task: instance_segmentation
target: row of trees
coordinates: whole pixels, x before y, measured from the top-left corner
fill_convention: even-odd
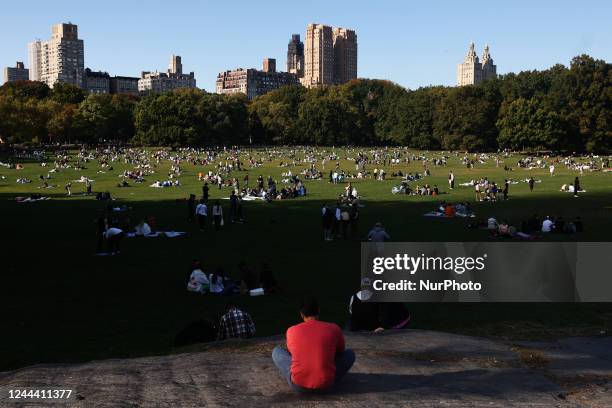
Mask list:
[[[428,87],[411,91],[387,81],[360,79],[342,85],[308,90],[300,87],[287,87],[249,101],[242,95],[222,96],[198,90],[180,90],[164,94],[152,94],[141,98],[124,95],[88,95],[81,89],[68,85],[56,85],[52,90],[40,82],[9,83],[0,88],[0,136],[10,143],[39,142],[79,142],[94,143],[114,141],[154,146],[179,146],[249,144],[376,145],[387,144],[408,146],[421,149],[466,149],[476,151],[503,148],[610,152],[612,147],[612,71],[608,63],[583,55],[572,60],[570,67],[557,65],[547,70],[505,75],[477,86],[455,87]]]

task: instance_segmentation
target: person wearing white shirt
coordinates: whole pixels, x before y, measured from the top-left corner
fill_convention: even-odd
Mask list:
[[[487,226],[488,230],[492,231],[497,230],[499,226],[497,221],[494,217],[490,217],[487,222]]]
[[[206,275],[201,269],[197,268],[192,271],[189,281],[187,285],[187,290],[195,292],[204,293],[210,286],[210,281]]]
[[[198,219],[199,225],[201,231],[204,231],[207,221],[207,207],[203,198],[197,206],[196,205],[195,213]]]
[[[112,255],[119,254],[119,245],[120,241],[123,236],[123,230],[115,227],[111,227],[105,231],[104,235],[108,242],[109,250]]]
[[[553,230],[555,226],[553,221],[548,217],[546,217],[542,224],[541,232],[547,233],[552,231]]]
[[[135,227],[135,234],[138,236],[142,236],[151,234],[152,231],[149,225],[143,220]]]

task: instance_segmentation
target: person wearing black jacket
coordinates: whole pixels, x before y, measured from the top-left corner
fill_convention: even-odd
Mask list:
[[[350,320],[349,327],[351,331],[370,331],[381,332],[388,329],[400,329],[406,327],[410,320],[410,316],[403,303],[387,302],[368,302],[367,300],[371,294],[368,290],[360,290],[351,297],[349,308]]]

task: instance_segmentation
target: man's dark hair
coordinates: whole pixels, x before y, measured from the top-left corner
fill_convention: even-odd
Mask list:
[[[303,298],[300,306],[300,310],[301,314],[305,317],[311,317],[318,316],[320,311],[318,301],[313,296],[307,296]]]
[[[228,311],[232,309],[233,308],[238,308],[235,302],[230,302],[232,301],[226,303],[226,305],[225,310]]]

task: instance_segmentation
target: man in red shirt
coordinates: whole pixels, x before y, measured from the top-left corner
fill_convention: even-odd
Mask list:
[[[345,342],[341,330],[336,324],[318,321],[319,311],[318,302],[312,298],[307,298],[301,303],[300,314],[304,322],[291,327],[287,331],[287,350],[279,346],[275,348],[272,354],[272,358],[276,366],[292,388],[298,391],[313,391],[326,389],[334,385],[349,371],[355,360],[355,355],[353,351],[345,348]]]

